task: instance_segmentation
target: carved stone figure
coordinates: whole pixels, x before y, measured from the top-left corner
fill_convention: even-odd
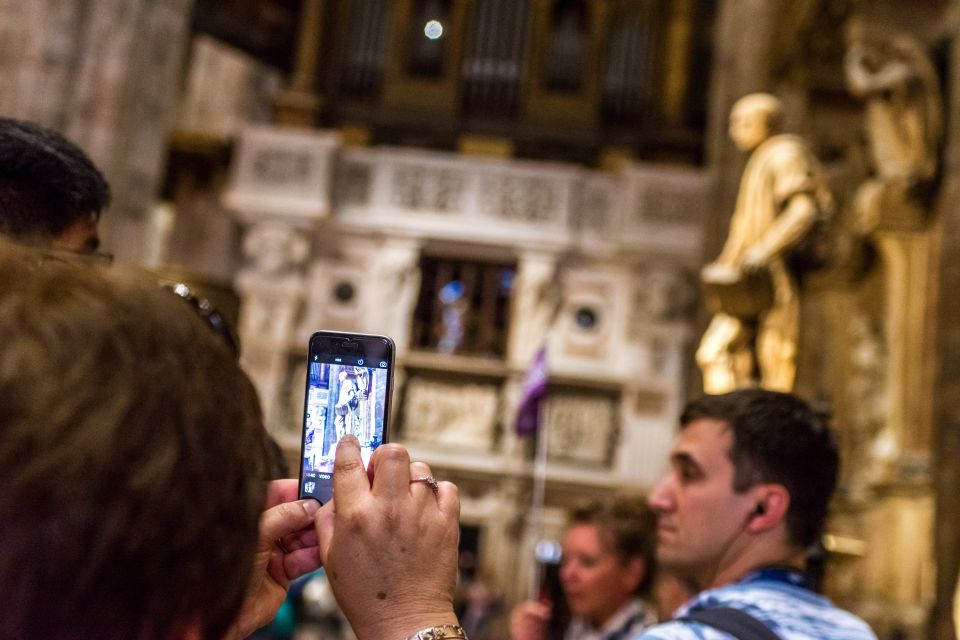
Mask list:
[[[803,241],[818,218],[831,211],[831,199],[818,162],[800,137],[779,133],[782,108],[779,100],[770,94],[752,94],[740,99],[731,110],[729,133],[739,149],[753,152],[744,170],[727,240],[719,257],[703,269],[701,276],[715,313],[701,341],[696,357],[703,374],[705,392],[720,393],[756,384],[772,390],[789,391],[794,386],[799,317],[798,285],[785,260],[791,249]]]
[[[241,297],[239,332],[243,348],[241,361],[254,383],[260,395],[266,423],[273,426],[275,406],[285,373],[285,348],[289,343],[302,302],[304,290],[304,280],[299,269],[309,253],[309,243],[299,231],[282,223],[262,222],[250,227],[244,239],[243,250],[251,262],[238,273],[236,287]]]
[[[937,175],[939,148],[943,129],[940,87],[936,71],[924,46],[914,38],[904,34],[875,33],[854,21],[848,28],[848,46],[844,65],[848,87],[853,94],[865,100],[867,133],[875,176],[861,185],[855,198],[855,210],[858,226],[864,231],[872,231],[891,208],[896,208],[915,198]]]
[[[250,260],[250,265],[242,269],[237,278],[237,286],[242,296],[240,328],[245,343],[247,337],[256,342],[267,342],[282,344],[288,339],[304,287],[303,277],[298,269],[309,253],[309,244],[300,232],[285,224],[264,222],[254,226],[247,232],[243,245],[244,253]]]
[[[901,34],[880,34],[868,32],[860,24],[852,23],[848,31],[849,44],[845,60],[845,69],[848,86],[853,94],[866,100],[867,129],[877,176],[882,179],[931,179],[937,167],[937,150],[942,130],[939,81],[935,70],[924,47],[912,37]]]

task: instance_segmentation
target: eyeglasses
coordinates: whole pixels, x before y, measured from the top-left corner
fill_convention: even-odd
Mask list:
[[[239,357],[240,353],[239,340],[231,324],[221,312],[206,298],[196,294],[187,284],[180,282],[162,282],[161,286],[186,301],[202,320],[224,341],[235,357]]]

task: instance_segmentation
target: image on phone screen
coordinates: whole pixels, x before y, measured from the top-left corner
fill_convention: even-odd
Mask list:
[[[353,435],[359,440],[364,464],[368,464],[373,451],[385,441],[385,431],[389,402],[392,352],[360,347],[353,353],[346,353],[332,345],[331,351],[315,350],[311,341],[307,378],[303,433],[300,490],[301,497],[313,497],[324,503],[332,497],[332,478],[337,442],[346,435]],[[380,344],[391,345],[388,339]],[[320,342],[320,348],[328,343]]]

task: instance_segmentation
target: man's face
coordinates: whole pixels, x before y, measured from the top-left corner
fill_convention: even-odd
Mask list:
[[[93,253],[98,249],[100,242],[98,235],[98,216],[93,211],[88,214],[81,216],[61,233],[53,239],[52,245],[54,249],[84,254]]]
[[[742,151],[754,149],[770,135],[768,114],[756,104],[749,102],[739,102],[731,112],[729,126],[729,134],[735,145]]]
[[[713,580],[718,569],[738,553],[738,541],[756,507],[750,492],[736,493],[733,488],[734,468],[729,453],[733,443],[732,431],[726,422],[712,419],[699,419],[691,422],[683,429],[671,453],[671,470],[656,486],[650,497],[650,504],[658,513],[658,538],[657,557],[664,567],[680,575],[694,579],[702,586],[708,586]]]
[[[571,612],[588,620],[596,626],[601,626],[631,599],[633,592],[643,579],[644,565],[640,559],[625,560],[606,544],[596,524],[574,524],[568,531],[564,539],[563,561],[560,571],[560,578]]]

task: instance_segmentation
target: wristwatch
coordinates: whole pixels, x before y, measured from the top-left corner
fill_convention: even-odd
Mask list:
[[[444,624],[423,629],[408,637],[406,640],[469,640],[463,628],[457,625]]]

